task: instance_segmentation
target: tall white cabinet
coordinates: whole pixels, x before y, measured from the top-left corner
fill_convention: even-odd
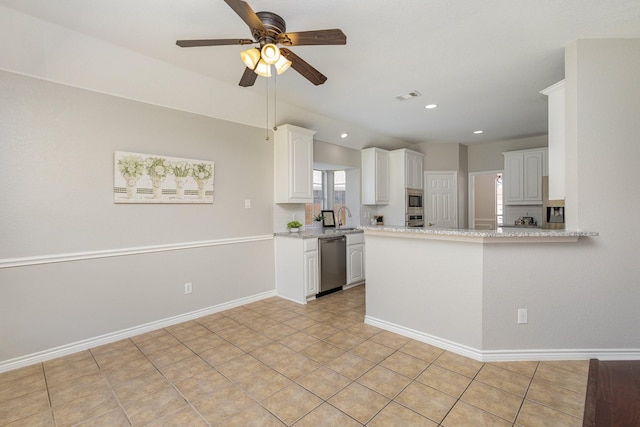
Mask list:
[[[288,124],[279,126],[275,132],[274,151],[274,195],[275,203],[313,203],[313,138],[315,131]]]
[[[541,93],[548,96],[548,140],[549,200],[565,200],[565,161],[566,133],[565,110],[565,87],[564,80],[563,80],[541,91]]]
[[[397,149],[389,152],[390,175],[389,186],[389,203],[379,209],[379,213],[384,215],[385,224],[391,225],[404,226],[406,221],[406,189],[410,188],[413,189],[423,190],[423,174],[424,154],[406,149]]]
[[[503,153],[504,157],[504,183],[503,192],[506,205],[535,205],[542,204],[542,176],[548,175],[547,168],[547,148],[539,148],[537,149],[523,150]]]
[[[361,166],[362,198],[362,204],[367,205],[385,205],[389,203],[389,151],[377,148],[369,148],[361,150]]]

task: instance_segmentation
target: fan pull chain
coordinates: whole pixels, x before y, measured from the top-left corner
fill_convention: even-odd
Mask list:
[[[274,115],[273,113],[274,124],[273,128],[274,132],[277,131],[277,73],[275,73],[274,76]]]
[[[266,80],[266,109],[265,128],[266,134],[265,139],[267,142],[270,138],[269,137],[269,125],[268,121],[269,115],[269,84],[268,79],[264,79]]]

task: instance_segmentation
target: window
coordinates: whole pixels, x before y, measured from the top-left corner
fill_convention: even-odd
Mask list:
[[[346,175],[345,171],[333,171],[333,210],[337,213],[341,207],[346,206]],[[336,217],[336,222],[342,224],[346,224],[346,211],[342,210],[340,213],[340,217]]]
[[[305,204],[305,224],[309,225],[313,223],[315,217],[323,210],[332,210],[336,213],[341,207],[346,205],[346,175],[345,170],[333,171],[313,170],[313,193],[314,199],[313,203]],[[336,222],[346,223],[345,211],[343,210],[340,218],[336,217]]]

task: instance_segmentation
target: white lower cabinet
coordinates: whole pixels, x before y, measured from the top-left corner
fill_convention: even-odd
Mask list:
[[[364,233],[357,233],[355,234],[347,234],[347,285],[350,285],[364,282],[365,278],[365,256],[364,252],[365,248],[364,241]]]
[[[310,243],[305,247],[305,251],[303,256],[304,262],[303,275],[304,273],[304,284],[307,297],[315,295],[319,292],[319,278],[318,247],[318,239],[305,239],[305,243]]]
[[[318,257],[318,238],[308,238],[275,236],[275,266],[276,292],[278,296],[300,303],[305,304],[308,296],[314,296],[317,292],[319,280]]]
[[[318,238],[308,238],[275,236],[276,292],[278,296],[303,304],[309,299],[313,299],[319,291],[319,245]],[[364,233],[345,234],[347,239],[346,264],[347,275],[346,286],[361,284],[365,279]]]

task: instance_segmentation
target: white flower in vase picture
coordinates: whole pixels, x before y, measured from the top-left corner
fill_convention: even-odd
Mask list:
[[[193,168],[191,164],[185,161],[179,161],[171,164],[171,168],[175,179],[176,189],[176,197],[182,199],[184,196],[184,187],[187,180],[192,174]]]
[[[207,183],[211,179],[213,171],[213,166],[210,164],[201,163],[199,164],[193,164],[193,177],[198,185],[198,198],[204,198],[206,190],[205,188]]]
[[[153,192],[153,198],[162,198],[162,185],[167,176],[172,173],[169,162],[167,159],[156,157],[149,157],[145,162],[147,173],[152,182]]]
[[[119,171],[125,179],[126,183],[127,198],[131,199],[136,197],[137,189],[137,182],[144,172],[145,166],[144,162],[141,157],[132,155],[123,157],[117,161]]]

